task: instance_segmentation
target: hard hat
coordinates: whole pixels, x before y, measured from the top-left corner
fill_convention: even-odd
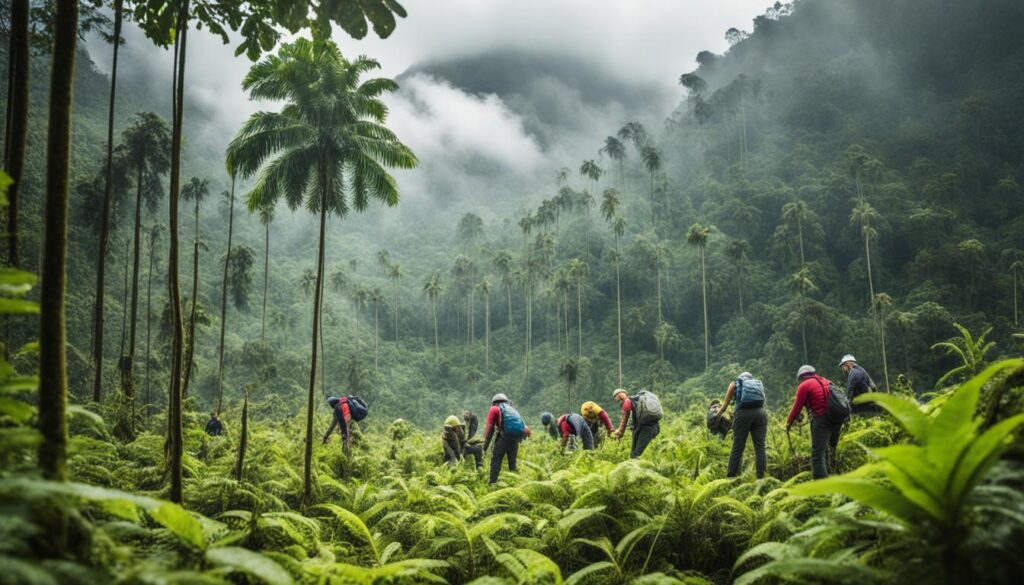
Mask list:
[[[627,394],[628,395],[627,391],[621,388],[618,388],[614,390],[612,396],[614,400],[617,397],[619,393]]]
[[[751,373],[746,371],[739,374],[738,378],[744,380],[749,380],[753,379],[753,377]]]
[[[326,399],[326,400],[329,405],[333,407],[337,404],[340,400],[337,396],[331,396]]]
[[[815,368],[810,365],[803,365],[798,369],[797,376],[797,380],[808,374],[812,374],[816,372]]]
[[[543,425],[547,425],[551,422],[553,415],[549,412],[543,412],[541,415],[541,421]]]
[[[456,416],[452,415],[447,417],[445,421],[445,427],[456,427],[460,426],[461,422]]]
[[[841,359],[839,363],[839,366],[841,366],[847,362],[852,362],[856,363],[857,361],[855,357],[851,354],[845,354]]]
[[[503,393],[498,393],[493,396],[491,403],[495,404],[499,402],[508,402],[507,396]]]
[[[602,408],[596,403],[592,401],[586,401],[581,407],[581,414],[585,417],[590,418],[596,416],[602,412]]]

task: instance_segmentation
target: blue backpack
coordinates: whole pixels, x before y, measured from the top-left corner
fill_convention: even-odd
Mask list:
[[[361,421],[365,419],[368,414],[368,406],[364,400],[357,396],[349,395],[345,398],[349,407],[349,412],[353,421]]]
[[[525,437],[526,424],[516,409],[510,404],[506,402],[499,403],[499,408],[502,416],[501,433],[506,436],[512,439],[521,439]]]
[[[745,380],[739,377],[736,381],[736,392],[738,408],[758,408],[763,406],[765,401],[765,393],[763,384],[760,380],[754,379]]]

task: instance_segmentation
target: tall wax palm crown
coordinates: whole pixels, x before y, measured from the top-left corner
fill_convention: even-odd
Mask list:
[[[364,210],[372,197],[392,207],[399,199],[397,184],[385,168],[414,168],[418,162],[414,154],[385,125],[387,110],[379,96],[397,90],[395,81],[381,78],[362,80],[363,75],[380,67],[377,61],[364,57],[347,60],[333,42],[299,39],[254,66],[242,83],[253,99],[287,102],[280,112],[257,112],[250,117],[228,147],[227,164],[230,171],[247,177],[258,173],[257,181],[249,196],[249,208],[254,211],[283,197],[290,208],[295,209],[304,204],[312,212],[319,212],[322,199],[328,211],[343,216],[352,208]]]

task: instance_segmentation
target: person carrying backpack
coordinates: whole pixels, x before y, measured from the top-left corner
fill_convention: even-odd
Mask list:
[[[547,430],[550,437],[555,440],[559,439],[559,431],[558,426],[555,422],[553,415],[549,412],[544,411],[541,415],[541,422],[543,427]]]
[[[224,432],[223,423],[219,419],[216,412],[211,412],[210,419],[206,424],[205,431],[209,436],[221,436]]]
[[[588,401],[581,406],[581,414],[585,420],[593,436],[595,447],[600,444],[603,435],[600,431],[603,426],[608,436],[615,432],[610,418],[606,411],[599,405],[596,402]]]
[[[733,442],[728,465],[727,477],[735,477],[739,475],[748,435],[751,439],[754,447],[756,476],[759,480],[764,477],[767,463],[765,446],[768,426],[768,415],[764,408],[765,392],[763,382],[754,378],[750,372],[742,372],[728,387],[722,404],[718,410],[717,417],[722,417],[727,411],[729,404],[735,400],[736,406],[732,424]]]
[[[502,461],[507,458],[509,471],[515,472],[519,445],[522,440],[530,436],[531,432],[519,413],[503,393],[498,393],[492,398],[491,407],[486,418],[483,451],[486,452],[494,439],[494,450],[491,457],[489,484],[493,484],[497,482],[500,472]]]
[[[557,422],[561,437],[561,448],[564,450],[571,436],[578,437],[583,444],[583,450],[594,450],[594,438],[589,426],[581,415],[573,413],[560,416]]]
[[[864,368],[858,364],[855,357],[849,353],[842,357],[839,365],[842,370],[847,373],[847,396],[851,403],[851,415],[873,415],[879,413],[878,406],[872,403],[862,404],[852,404],[855,398],[863,394],[877,391],[875,384]]]
[[[841,389],[816,373],[815,367],[808,365],[799,367],[797,375],[799,383],[792,408],[787,419],[786,428],[787,434],[805,406],[810,414],[811,432],[811,466],[814,480],[829,476],[828,462],[829,454],[834,452],[837,448],[842,426],[849,417],[849,405]]]
[[[333,396],[327,398],[327,403],[332,410],[333,416],[332,422],[323,438],[324,445],[328,442],[333,431],[337,426],[342,437],[344,451],[348,453],[351,448],[351,421],[361,421],[368,415],[368,408],[365,402],[357,396],[349,395],[340,398]]]
[[[637,395],[630,397],[625,390],[620,388],[613,391],[613,399],[620,403],[622,415],[619,426],[615,433],[615,438],[620,439],[624,434],[628,423],[632,425],[632,439],[631,458],[639,458],[653,439],[660,433],[660,420],[662,416],[662,408],[656,395],[645,390],[640,390]]]

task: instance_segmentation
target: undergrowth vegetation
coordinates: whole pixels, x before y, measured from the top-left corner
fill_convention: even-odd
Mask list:
[[[443,465],[436,433],[416,430],[405,421],[373,422],[358,431],[350,457],[335,443],[315,448],[315,502],[302,507],[302,418],[282,414],[274,397],[249,405],[261,418],[249,422],[241,480],[233,479],[240,439],[239,411],[230,412],[226,436],[206,436],[198,416],[186,422],[185,505],[164,501],[164,439],[148,430],[127,444],[114,438],[99,415],[79,409],[72,419],[70,483],[39,480],[31,448],[36,431],[18,424],[32,419],[34,407],[9,397],[3,403],[2,527],[0,531],[0,582],[33,583],[529,583],[739,583],[1006,582],[1021,566],[1010,544],[1024,538],[1022,444],[1011,440],[1024,415],[999,415],[986,423],[991,400],[1018,393],[1024,361],[1003,361],[923,408],[911,399],[886,394],[873,397],[891,414],[852,422],[834,459],[841,475],[811,483],[808,471],[809,435],[804,427],[787,436],[777,412],[772,418],[768,440],[769,478],[755,481],[750,460],[743,478],[724,479],[730,441],[709,434],[699,405],[670,416],[661,435],[641,460],[628,460],[628,443],[606,440],[593,452],[560,453],[557,442],[539,434],[522,445],[518,474],[504,473],[498,485],[488,488],[485,474],[467,461],[453,469]]]

